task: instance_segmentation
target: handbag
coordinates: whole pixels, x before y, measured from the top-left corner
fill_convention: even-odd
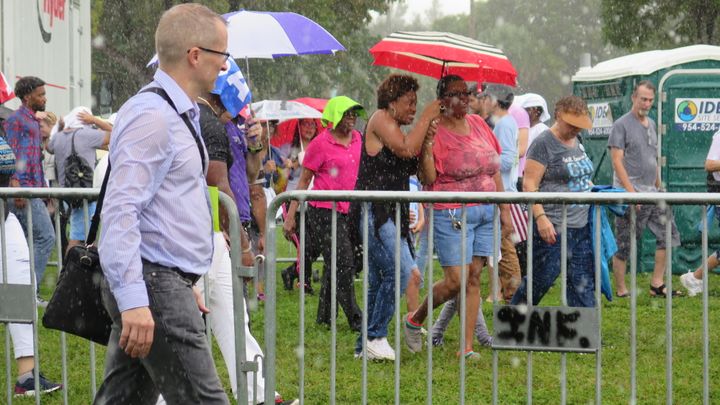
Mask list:
[[[70,249],[63,260],[63,266],[57,281],[55,290],[49,302],[42,319],[43,327],[58,330],[78,336],[103,345],[108,345],[112,321],[103,304],[101,293],[101,283],[104,277],[101,267],[97,248],[93,245],[96,235],[100,219],[100,214],[110,171],[109,164],[102,185],[96,208],[84,246],[75,246]]]
[[[92,187],[94,169],[85,159],[76,152],[74,140],[77,130],[74,130],[71,136],[71,152],[65,160],[64,176],[64,187],[73,188],[88,188]],[[69,199],[69,202],[72,208],[78,208],[82,207],[83,199]]]

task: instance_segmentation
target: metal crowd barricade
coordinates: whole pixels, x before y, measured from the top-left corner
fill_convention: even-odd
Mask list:
[[[629,403],[637,403],[637,313],[636,262],[637,250],[635,205],[642,204],[699,205],[703,207],[720,204],[720,196],[707,193],[441,193],[434,192],[325,191],[295,191],[280,194],[270,203],[266,224],[266,258],[267,262],[265,316],[265,397],[271,397],[276,387],[277,348],[276,341],[278,323],[276,301],[276,224],[273,213],[285,202],[295,200],[300,202],[299,232],[300,236],[299,258],[300,280],[304,280],[306,231],[306,205],[308,201],[351,201],[363,204],[360,231],[364,245],[363,254],[363,307],[362,337],[367,342],[368,242],[369,225],[367,216],[371,202],[391,202],[396,204],[418,202],[430,204],[426,216],[429,229],[428,263],[432,269],[433,241],[432,229],[434,220],[433,203],[462,203],[462,255],[467,235],[465,204],[477,202],[486,203],[515,203],[528,204],[528,211],[532,212],[532,204],[554,203],[563,205],[563,222],[559,233],[567,235],[567,204],[630,204],[630,282],[631,286],[630,311],[630,384]],[[600,266],[600,255],[596,253],[594,263],[596,307],[580,309],[595,319],[588,323],[597,330],[583,332],[590,338],[579,347],[563,348],[533,348],[493,345],[492,378],[492,404],[502,403],[498,386],[498,356],[500,350],[527,350],[526,403],[533,404],[533,351],[560,351],[560,403],[567,403],[567,387],[566,352],[574,352],[595,354],[595,403],[602,404],[602,355],[601,332],[602,312]],[[331,235],[333,239],[329,270],[331,271],[331,293],[330,404],[336,403],[337,337],[336,311],[337,277],[337,208],[333,202]],[[400,228],[397,226],[395,260],[395,321],[394,404],[404,403],[400,395],[401,342],[399,286],[400,272]],[[710,365],[707,275],[705,270],[703,297],[703,403],[709,404],[709,369]],[[665,301],[666,353],[666,403],[673,404],[672,357],[673,352],[672,331],[672,294]],[[304,290],[300,287],[299,342],[299,390],[301,403],[305,403],[305,316]],[[528,223],[527,269],[528,301],[527,310],[532,311],[532,257],[533,217],[529,214]],[[433,351],[430,333],[427,342],[426,402],[433,403]],[[567,242],[564,237],[561,247],[561,308],[568,308],[565,291],[567,272]],[[367,349],[364,342],[362,354],[362,404],[368,403],[368,380]],[[664,280],[669,292],[672,288],[670,228],[672,224],[667,220],[667,262]],[[458,404],[465,404],[465,357],[459,356]],[[593,220],[595,224],[594,252],[600,252],[601,210],[596,210]],[[702,245],[703,263],[706,270],[708,224],[702,211]],[[499,213],[496,207],[494,229],[495,275],[494,280],[498,280],[497,272]],[[465,302],[465,281],[467,270],[463,269],[460,302]],[[461,305],[460,330],[465,328],[464,305]],[[433,286],[432,270],[425,281],[427,286]],[[464,347],[464,333],[460,333],[460,347]],[[428,314],[428,325],[432,324],[432,310]],[[429,308],[432,308],[432,294],[428,294]],[[483,402],[487,400],[474,398],[470,403]],[[496,321],[498,308],[495,304]],[[399,212],[395,219],[399,223]],[[496,282],[493,288],[497,293]]]
[[[89,202],[97,199],[99,189],[44,188],[40,189],[14,188],[0,188],[0,239],[2,266],[0,277],[0,323],[5,324],[5,377],[6,387],[3,403],[12,404],[15,378],[12,374],[12,345],[7,323],[27,323],[33,326],[35,384],[35,392],[39,389],[39,373],[50,360],[41,358],[39,354],[38,310],[35,292],[36,288],[32,232],[27,232],[26,237],[29,249],[31,285],[8,284],[7,271],[5,221],[7,209],[6,200],[12,198],[28,198],[83,199],[82,207],[86,232],[89,228],[91,217],[89,213]],[[240,223],[236,205],[229,196],[219,192],[220,202],[228,212],[231,241],[231,257],[235,337],[235,356],[237,375],[238,398],[245,404],[248,396],[247,373],[257,374],[260,358],[246,359],[244,322],[247,315],[243,295],[243,279],[255,277],[257,266],[246,267],[241,264],[241,252]],[[68,355],[68,341],[65,332],[60,332],[60,356],[51,360],[61,365],[61,382],[63,386],[60,393],[54,393],[48,395],[62,395],[62,403],[66,405],[73,402],[68,395],[68,390],[73,383],[69,380]],[[85,340],[89,347],[89,378],[88,397],[91,401],[96,394],[99,383],[96,379],[96,344]],[[59,209],[54,217],[57,263],[62,263],[64,254],[62,250],[60,233],[61,225]],[[25,207],[29,230],[32,229],[32,213],[29,203]],[[39,405],[45,398],[35,394],[35,403]],[[61,268],[58,264],[57,268],[58,276]],[[257,377],[254,384],[257,388]]]

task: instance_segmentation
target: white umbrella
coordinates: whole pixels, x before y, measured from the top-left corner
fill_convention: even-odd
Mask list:
[[[318,119],[322,117],[322,113],[315,109],[303,103],[293,101],[275,100],[264,100],[250,105],[255,118],[259,120],[277,120],[280,122],[292,119]]]

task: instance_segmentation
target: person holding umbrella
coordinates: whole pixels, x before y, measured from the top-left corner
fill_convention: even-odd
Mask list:
[[[417,172],[418,158],[424,144],[431,144],[436,127],[435,121],[441,112],[439,100],[432,102],[423,111],[418,122],[407,135],[399,127],[413,123],[416,111],[418,83],[416,79],[408,75],[392,74],[377,89],[378,109],[369,119],[366,130],[356,190],[409,191],[409,177]],[[417,308],[421,276],[410,249],[409,236],[409,204],[400,204],[401,223],[395,223],[396,203],[372,203],[369,210],[369,272],[367,346],[367,358],[381,360],[395,360],[395,352],[387,341],[387,327],[395,311],[395,296],[407,290],[408,310]],[[402,237],[401,241],[400,292],[395,291],[395,239],[398,229]],[[353,204],[354,223],[360,224],[361,204]],[[358,338],[354,354],[359,357],[363,349],[362,333]]]
[[[428,191],[458,192],[471,191],[504,191],[500,170],[500,157],[501,149],[491,130],[479,115],[467,114],[470,92],[462,77],[455,75],[447,75],[438,82],[437,97],[444,107],[435,138],[424,144],[419,171],[419,176]],[[493,252],[493,227],[494,207],[490,204],[477,204],[436,203],[432,206],[435,211],[434,230],[436,252],[444,272],[444,278],[434,284],[432,290],[434,308],[460,295],[461,279],[467,274],[466,291],[465,346],[462,353],[468,359],[478,359],[479,355],[473,351],[473,334],[477,323],[484,326],[484,320],[479,309],[480,300],[479,281],[480,272]],[[405,319],[404,326],[405,341],[411,352],[419,352],[422,348],[421,326],[431,308],[426,298],[416,311],[411,311]],[[508,235],[512,228],[508,204],[500,204],[502,235]],[[463,226],[465,230],[465,257],[461,257],[463,238]],[[463,219],[462,210],[467,213]],[[485,327],[484,335],[488,335]]]
[[[330,99],[324,111],[322,120],[328,127],[309,143],[302,163],[303,167],[297,190],[307,190],[312,180],[314,190],[353,190],[357,179],[362,135],[354,127],[358,116],[365,118],[366,114],[362,106],[348,97],[338,96]],[[350,328],[355,331],[361,330],[362,314],[356,302],[353,280],[354,273],[353,248],[349,237],[348,202],[337,202],[310,201],[307,211],[307,242],[305,252],[305,275],[312,273],[311,265],[321,253],[325,259],[325,264],[320,292],[316,322],[321,325],[331,325],[331,319],[331,270],[329,266],[332,255],[332,210],[337,209],[337,300],[346,315]],[[295,217],[298,207],[298,200],[291,203],[283,227],[285,236],[289,241],[296,233],[296,224]]]

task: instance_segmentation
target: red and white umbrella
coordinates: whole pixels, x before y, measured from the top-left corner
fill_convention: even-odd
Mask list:
[[[292,119],[280,123],[277,128],[275,135],[271,139],[271,144],[274,146],[279,147],[288,143],[292,142],[298,123],[298,119]],[[328,99],[305,97],[292,100],[291,101],[302,103],[313,108],[322,113],[328,101]],[[322,125],[320,119],[314,119],[318,134],[322,129]]]
[[[505,54],[497,47],[477,41],[471,38],[455,34],[442,32],[406,32],[402,31],[393,33],[376,44],[369,51],[374,57],[374,65],[391,67],[432,77],[438,79],[449,74],[456,74],[469,81],[497,83],[515,86],[517,73]]]

